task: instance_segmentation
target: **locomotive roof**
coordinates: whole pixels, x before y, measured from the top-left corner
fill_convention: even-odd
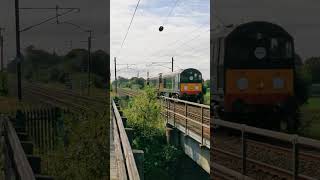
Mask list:
[[[174,72],[168,73],[164,73],[163,72],[162,77],[169,77],[177,75],[182,73],[183,71],[188,70],[195,70],[201,73],[199,70],[192,68],[189,68],[185,69],[181,69]],[[151,77],[149,78],[150,80],[159,78],[159,76],[155,76],[157,77]]]
[[[213,39],[220,38],[230,38],[240,36],[243,34],[252,33],[258,33],[258,32],[272,35],[273,36],[284,36],[288,38],[293,39],[291,35],[279,25],[268,22],[262,21],[255,21],[253,22],[245,23],[238,25],[230,27],[227,27],[213,34]]]

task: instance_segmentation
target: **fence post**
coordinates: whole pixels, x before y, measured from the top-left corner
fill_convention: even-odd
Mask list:
[[[39,130],[40,132],[40,126],[39,128],[40,124],[40,119],[41,119],[40,115],[41,117],[40,110],[41,109],[37,109],[36,112],[36,138],[37,146],[40,147],[40,134]]]
[[[167,123],[166,121],[167,125],[169,122],[169,104],[168,106],[169,101],[170,100],[166,99],[166,111],[167,109],[166,114],[166,119]]]
[[[201,105],[201,145],[205,144],[204,143],[203,141],[204,139],[204,132],[203,123],[204,119],[203,114],[203,108]]]
[[[134,157],[136,163],[140,178],[140,180],[144,180],[144,151],[142,150],[138,150],[134,149],[132,150]]]
[[[62,145],[63,148],[64,146],[64,131],[63,116],[60,109],[59,108],[55,108],[56,118],[56,128],[57,134],[58,146],[61,145]]]
[[[16,129],[17,127],[19,131],[25,132],[26,122],[26,117],[24,113],[23,113],[21,109],[18,109],[16,115]]]
[[[126,117],[122,117],[123,124],[126,129],[127,126],[127,118]]]
[[[293,180],[294,180],[298,179],[299,169],[299,162],[298,153],[299,155],[298,147],[297,138],[298,140],[298,135],[293,135],[292,144],[293,149],[292,151],[293,155],[292,159],[293,157],[292,163],[293,161]]]
[[[175,109],[176,104],[175,106],[176,102],[174,99],[173,104],[173,113],[174,111],[173,115],[174,127],[176,127],[176,119],[175,117],[176,113],[175,115],[176,111],[176,107]]]
[[[133,128],[125,128],[126,133],[130,144],[132,146],[133,139],[133,135],[134,131]]]
[[[179,132],[175,127],[171,127],[173,126],[167,124],[166,129],[166,138],[167,144],[176,146],[177,148],[179,145]]]
[[[188,106],[186,102],[185,105],[185,118],[186,116],[185,121],[186,121],[185,124],[185,135],[187,135],[187,131],[188,121],[187,116],[188,118],[188,111],[187,113],[188,109]]]
[[[168,124],[171,117],[172,113],[170,112],[171,108],[171,101],[169,98],[168,105],[168,111],[169,109],[168,114]]]
[[[40,153],[43,154],[44,150],[44,143],[43,136],[44,132],[43,127],[43,123],[45,116],[43,110],[43,108],[40,108],[40,113],[41,115],[39,121],[40,127],[39,131],[40,129],[40,137],[39,135],[40,143]]]
[[[245,129],[246,131],[246,125],[242,125],[241,133],[242,135],[242,143],[241,141],[242,145],[241,143],[242,152],[241,150],[242,154],[242,174],[245,175],[246,175],[246,151],[247,147],[246,146],[246,134]]]

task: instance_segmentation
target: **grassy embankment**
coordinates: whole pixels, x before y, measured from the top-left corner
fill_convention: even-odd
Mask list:
[[[302,129],[302,135],[320,140],[320,97],[311,97],[310,99],[309,97],[308,103],[302,106],[301,109],[302,115],[303,113],[302,120],[302,124],[304,124],[307,126],[306,127]]]

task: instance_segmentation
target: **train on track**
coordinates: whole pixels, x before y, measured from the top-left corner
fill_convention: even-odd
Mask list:
[[[198,70],[193,68],[189,68],[187,69],[181,70],[177,72],[165,74],[160,73],[159,76],[147,79],[147,83],[148,85],[157,89],[159,95],[181,99],[199,103],[203,103],[204,98],[203,96],[205,93],[205,89],[203,85],[204,80],[203,82],[202,73]]]
[[[272,23],[260,21],[258,22],[250,22],[234,26],[229,26],[219,32],[212,35],[211,44],[211,54],[212,58],[211,65],[211,104],[215,113],[226,118],[234,118],[234,115],[245,115],[257,113],[261,118],[266,113],[274,113],[283,115],[288,117],[296,112],[297,104],[295,99],[294,86],[295,68],[294,64],[295,60],[294,39],[289,33],[280,26]],[[287,128],[292,129],[296,127],[296,122],[295,118],[287,118]],[[280,122],[276,121],[274,125],[278,126]]]

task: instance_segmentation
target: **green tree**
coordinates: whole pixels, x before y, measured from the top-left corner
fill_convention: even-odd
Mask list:
[[[295,95],[297,98],[299,106],[307,102],[310,95],[310,88],[312,84],[312,78],[311,74],[308,69],[304,66],[300,67],[301,68],[296,69],[295,83]]]
[[[309,70],[307,71],[311,74],[312,78],[312,83],[318,83],[316,84],[320,83],[320,57],[310,57],[312,58],[308,58],[305,62],[305,67]]]
[[[155,89],[149,87],[145,89],[142,94],[135,97],[132,100],[129,104],[128,109],[125,110],[128,119],[130,119],[130,124],[139,128],[140,129],[141,127],[142,132],[146,134],[143,134],[147,136],[151,136],[154,134],[152,133],[157,133],[157,131],[152,131],[152,128],[155,128],[161,130],[158,132],[164,131],[162,117],[160,113],[161,113],[161,107],[158,101],[157,96]],[[148,130],[151,130],[151,132],[148,132]]]
[[[145,169],[145,175],[146,179],[155,179],[155,177],[162,177],[159,179],[169,179],[175,175],[176,171],[179,166],[179,160],[183,155],[182,151],[173,146],[167,145],[166,143],[165,132],[163,123],[163,119],[161,115],[162,108],[157,98],[156,90],[149,87],[146,87],[143,92],[139,95],[135,97],[130,101],[128,107],[123,111],[128,119],[128,124],[135,130],[135,134],[133,142],[133,148],[142,149],[145,153],[145,160],[144,165]]]
[[[310,88],[312,84],[313,73],[314,73],[312,69],[311,70],[310,65],[314,63],[317,64],[317,60],[310,58],[312,59],[308,59],[304,64],[301,57],[297,54],[296,53],[295,60],[295,70],[296,74],[295,79],[295,95],[297,98],[299,106],[307,102],[310,95]]]

